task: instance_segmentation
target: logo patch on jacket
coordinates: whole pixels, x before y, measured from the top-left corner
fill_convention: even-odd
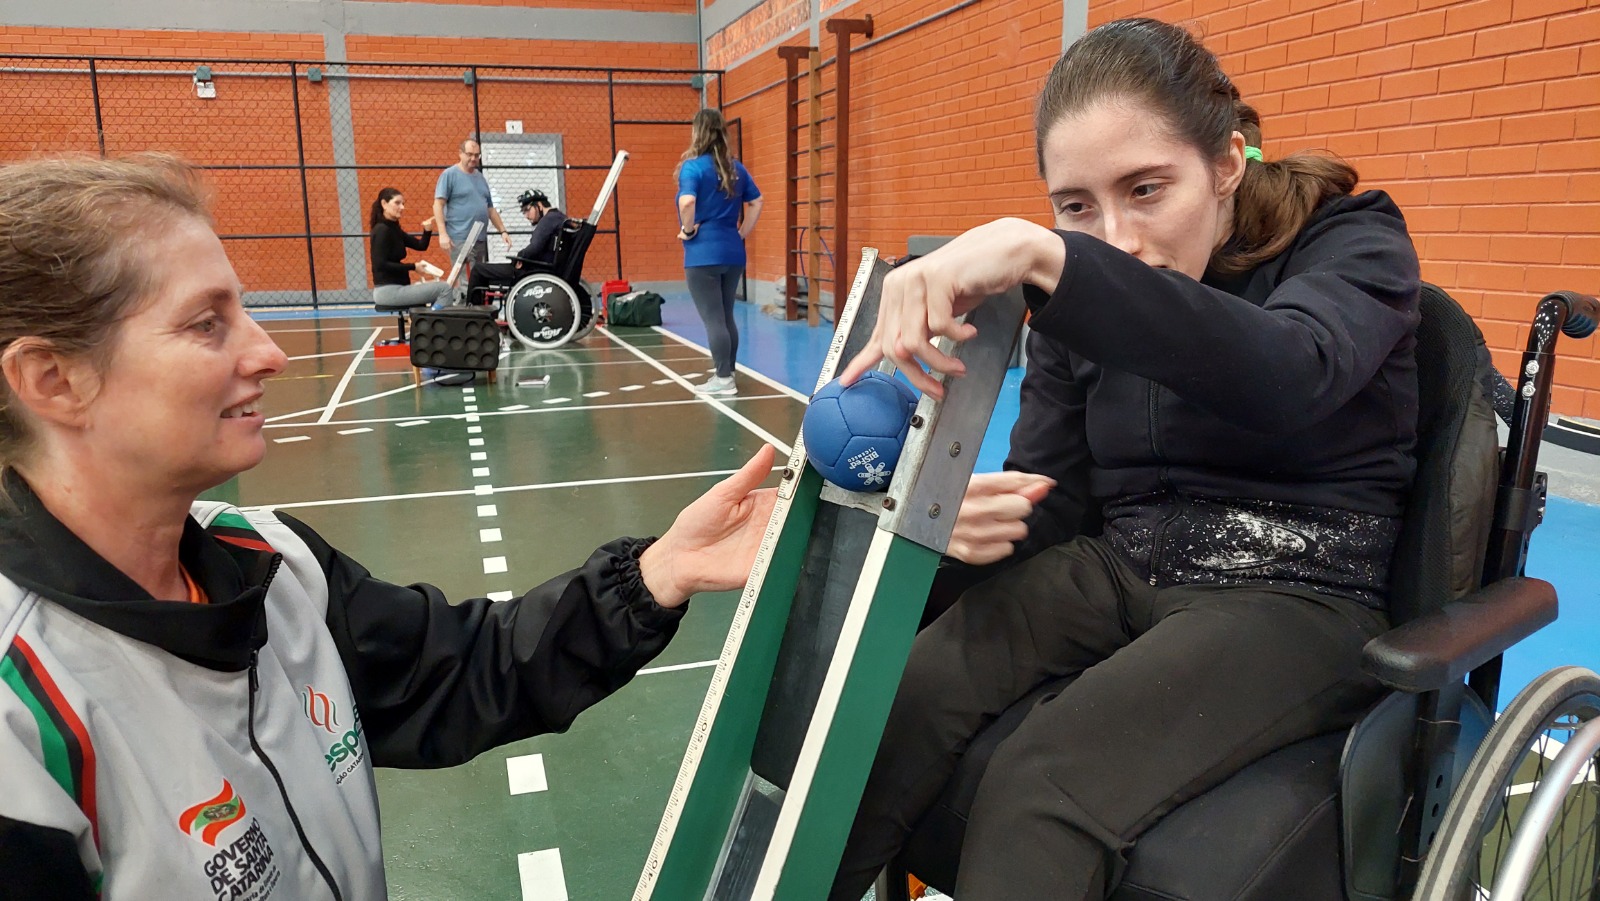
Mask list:
[[[258,821],[252,817],[248,829],[205,861],[203,870],[217,901],[259,901],[268,897],[282,877],[274,861],[275,855]],[[245,817],[246,806],[229,781],[224,778],[221,790],[216,796],[187,809],[177,818],[180,830],[214,847],[220,834]]]
[[[312,725],[336,738],[325,751],[325,762],[337,785],[341,783],[364,761],[364,748],[362,744],[362,729],[359,714],[352,706],[350,728],[345,730],[339,716],[339,705],[307,683],[301,695],[305,714]]]
[[[222,789],[215,797],[187,809],[179,816],[179,829],[214,847],[218,835],[230,825],[242,819],[246,811],[244,803],[228,781],[224,778]]]

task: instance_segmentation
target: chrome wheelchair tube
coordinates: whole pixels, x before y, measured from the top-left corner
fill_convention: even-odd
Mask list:
[[[1588,723],[1570,739],[1554,761],[1530,799],[1521,823],[1512,836],[1512,842],[1498,873],[1490,896],[1498,901],[1518,901],[1522,899],[1545,847],[1544,842],[1551,825],[1562,810],[1562,803],[1586,766],[1593,764],[1595,755],[1600,748],[1600,717]]]

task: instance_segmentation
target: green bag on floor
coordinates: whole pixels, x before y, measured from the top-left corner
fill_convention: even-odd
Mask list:
[[[661,295],[648,291],[638,291],[613,297],[608,308],[607,321],[610,326],[631,327],[641,327],[658,326],[662,324],[661,309],[664,299]]]

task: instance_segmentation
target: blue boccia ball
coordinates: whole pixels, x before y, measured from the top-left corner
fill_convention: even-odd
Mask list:
[[[891,376],[871,370],[849,387],[842,387],[837,378],[824,386],[813,396],[803,418],[802,429],[807,458],[826,480],[849,490],[866,492],[886,490],[906,440],[917,396],[910,386]]]

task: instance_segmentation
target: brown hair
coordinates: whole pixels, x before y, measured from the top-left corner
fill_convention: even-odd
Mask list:
[[[1147,18],[1133,18],[1104,23],[1074,42],[1054,66],[1041,93],[1036,116],[1036,141],[1041,175],[1044,169],[1044,143],[1049,132],[1062,118],[1109,98],[1125,98],[1145,103],[1160,115],[1174,136],[1191,144],[1209,159],[1219,160],[1226,154],[1234,131],[1242,134],[1247,146],[1261,146],[1260,118],[1222,70],[1216,57],[1184,28]],[[1275,161],[1249,161],[1234,197],[1233,236],[1211,259],[1212,268],[1225,273],[1242,273],[1283,252],[1293,241],[1315,210],[1327,200],[1351,193],[1360,178],[1354,168],[1336,157],[1299,152]]]
[[[731,158],[724,119],[721,113],[713,109],[702,109],[693,117],[692,124],[691,143],[682,156],[676,171],[681,171],[682,163],[708,153],[712,155],[722,191],[730,197],[736,196],[737,176]]]
[[[19,162],[0,167],[0,357],[9,352],[19,338],[38,337],[62,353],[88,356],[102,367],[106,362],[118,325],[155,287],[146,261],[149,237],[184,215],[211,223],[196,169],[173,155],[143,154],[119,160],[70,157]],[[14,464],[28,453],[33,437],[22,415],[13,406],[9,383],[0,377],[0,471]]]

